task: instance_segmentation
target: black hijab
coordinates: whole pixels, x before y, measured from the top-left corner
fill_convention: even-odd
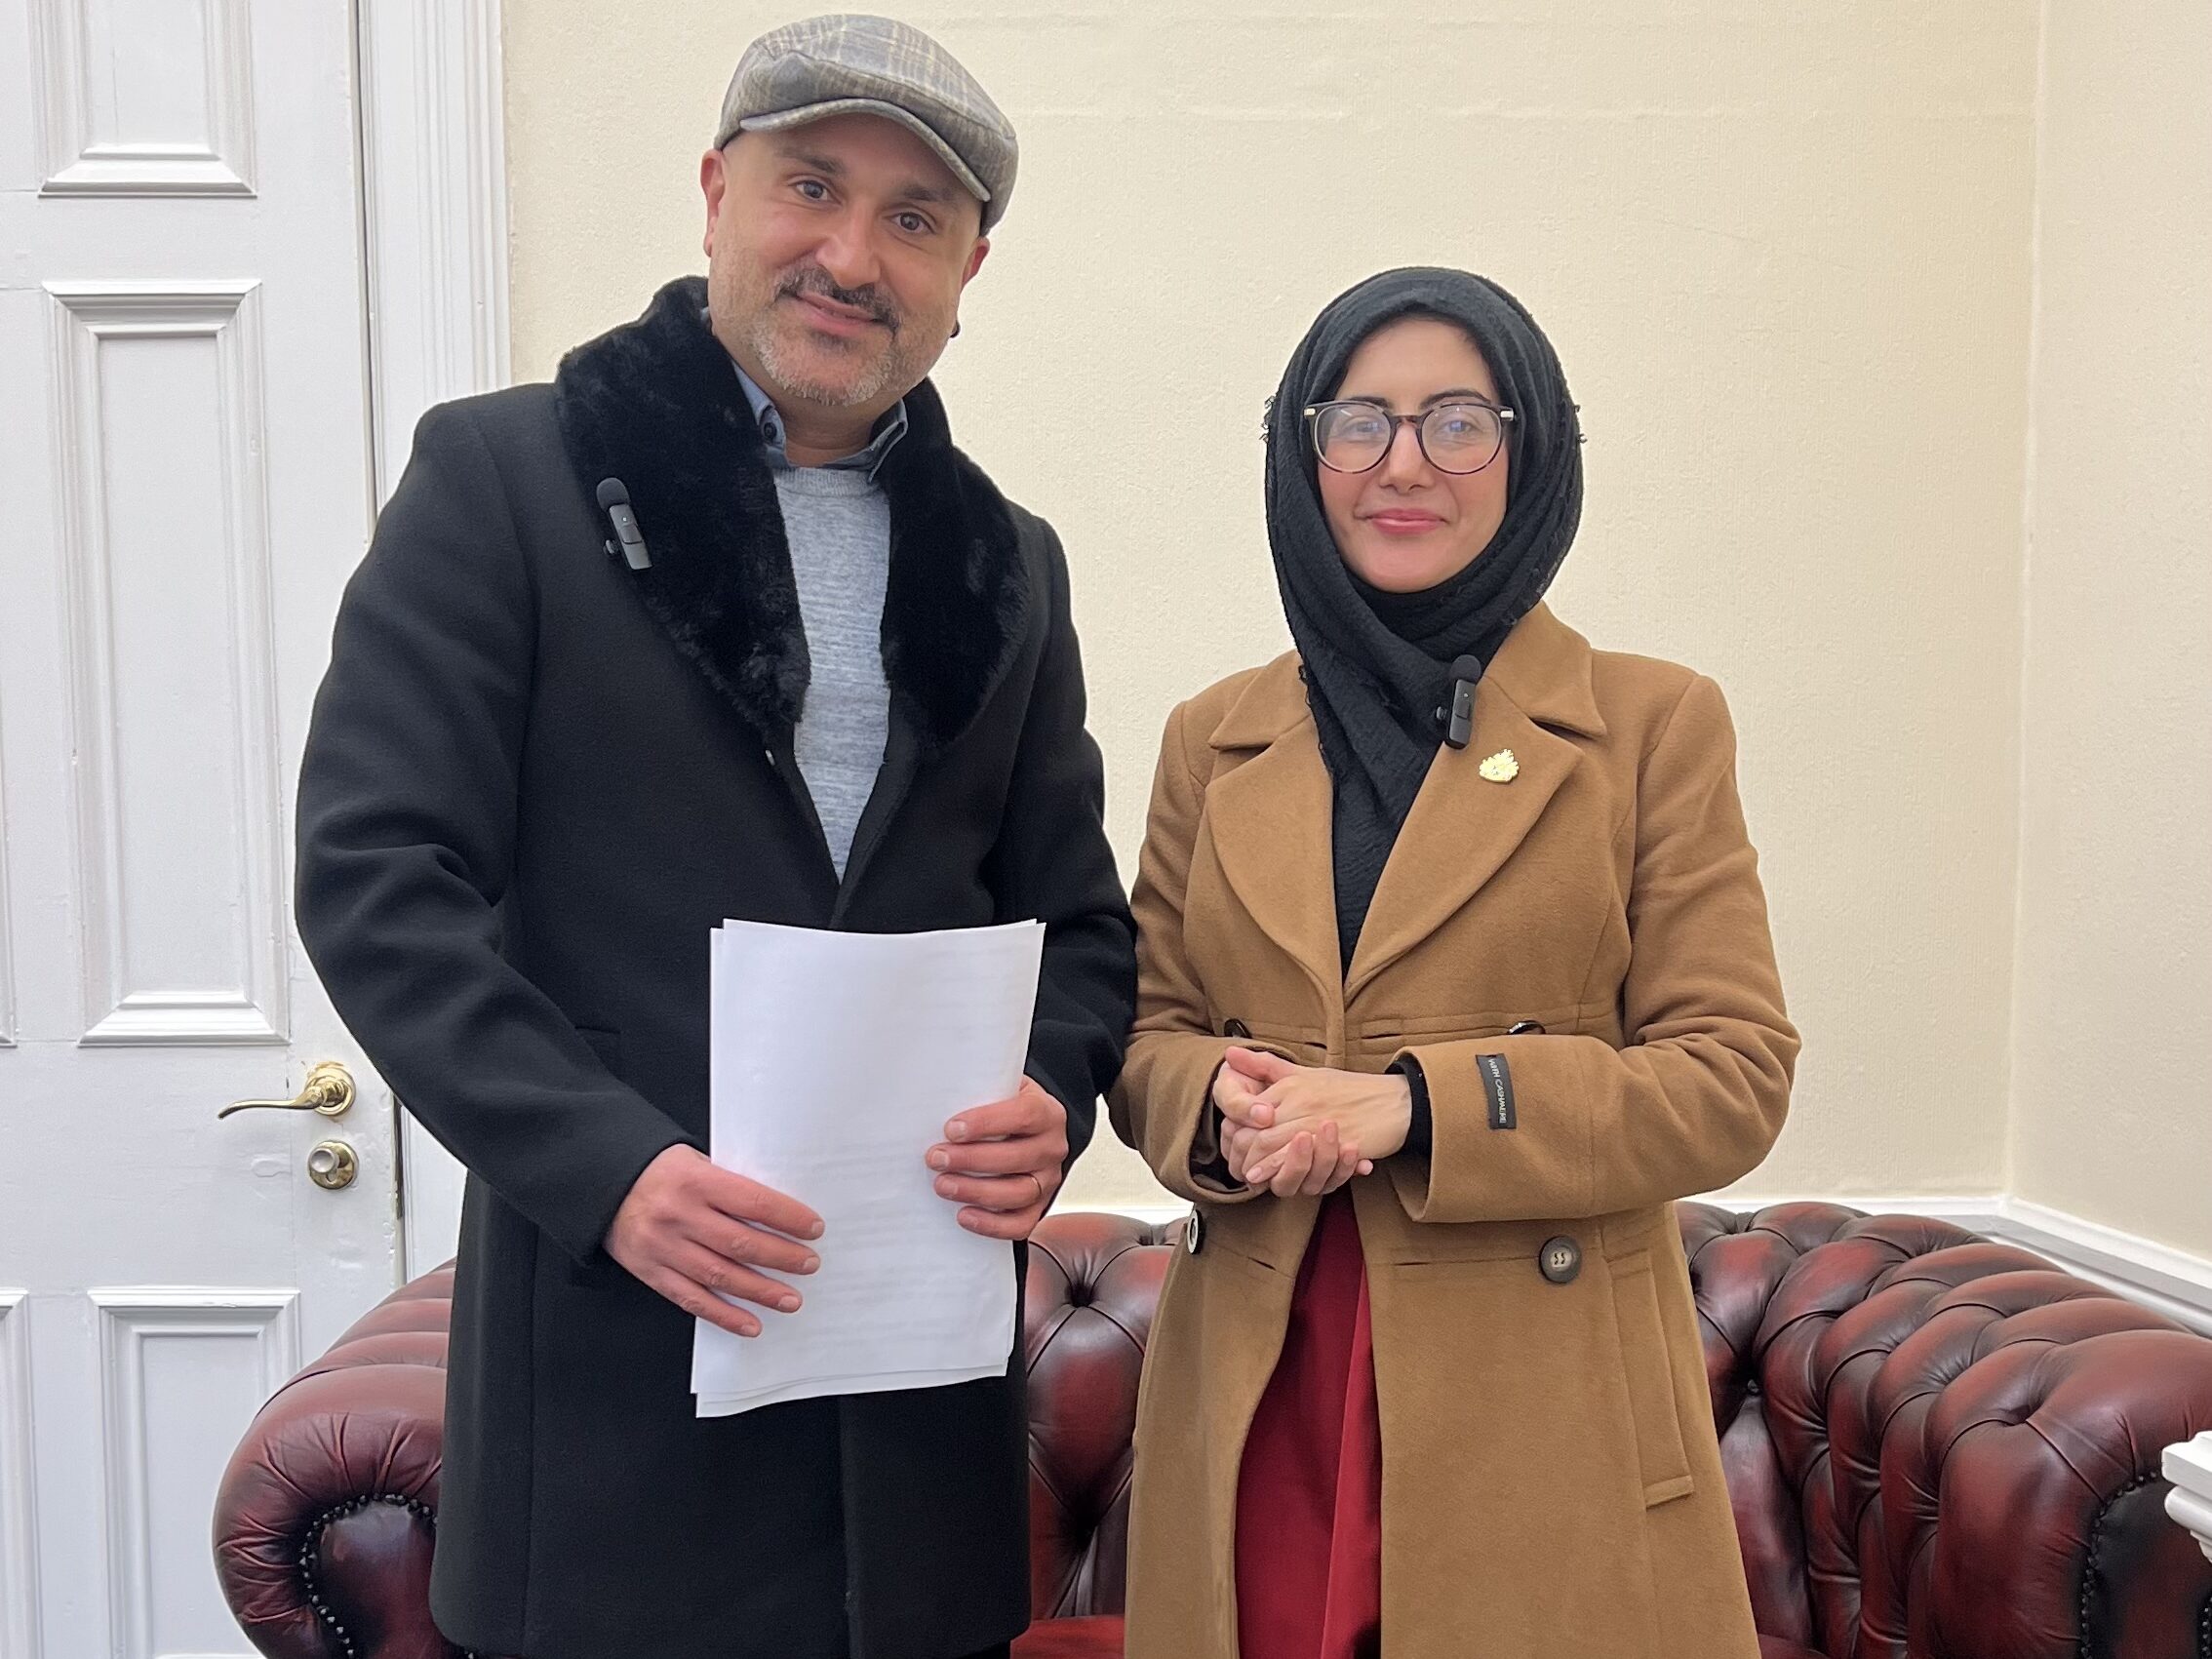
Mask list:
[[[1333,857],[1340,948],[1347,967],[1382,870],[1442,741],[1437,710],[1449,701],[1450,664],[1468,654],[1487,665],[1510,631],[1544,596],[1576,533],[1583,494],[1577,414],[1551,344],[1520,302],[1487,279],[1451,269],[1416,267],[1380,273],[1347,292],[1323,310],[1289,362],[1268,414],[1266,469],[1267,524],[1280,587],[1333,789]],[[1333,542],[1321,500],[1304,408],[1334,396],[1356,348],[1381,326],[1413,314],[1456,323],[1473,338],[1491,372],[1502,403],[1512,410],[1508,509],[1489,545],[1467,569],[1424,593],[1401,595],[1376,590],[1352,573]]]

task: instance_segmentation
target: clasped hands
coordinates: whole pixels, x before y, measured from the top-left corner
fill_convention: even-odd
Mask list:
[[[1375,1075],[1298,1065],[1267,1052],[1231,1046],[1213,1081],[1212,1101],[1222,1114],[1222,1150],[1232,1176],[1248,1187],[1267,1190],[1280,1198],[1329,1193],[1403,1147],[1411,1125],[1411,1089],[1406,1078],[1393,1073]]]
[[[825,1232],[821,1216],[796,1200],[711,1162],[693,1147],[679,1144],[661,1152],[636,1180],[604,1239],[605,1250],[636,1279],[687,1313],[742,1337],[760,1334],[761,1319],[726,1297],[787,1314],[797,1312],[804,1298],[776,1273],[802,1278],[818,1270],[820,1257],[809,1245]],[[924,1154],[938,1196],[958,1205],[958,1224],[985,1238],[1013,1241],[1029,1238],[1061,1185],[1068,1149],[1065,1108],[1026,1077],[1014,1097],[958,1114],[945,1125],[945,1139]]]

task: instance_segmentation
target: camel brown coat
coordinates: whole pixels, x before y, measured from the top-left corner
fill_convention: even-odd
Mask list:
[[[1690,1284],[1669,1201],[1725,1185],[1758,1165],[1782,1126],[1798,1039],[1784,1010],[1762,892],[1734,784],[1734,732],[1718,688],[1684,668],[1599,651],[1539,607],[1513,632],[1479,687],[1470,747],[1441,751],[1389,859],[1348,973],[1340,971],[1329,849],[1330,789],[1294,654],[1223,682],[1175,710],[1166,729],[1133,904],[1140,928],[1140,1015],[1113,1104],[1116,1125],[1167,1187],[1196,1205],[1199,1246],[1171,1266],[1141,1384],[1128,1581],[1129,1659],[1238,1659],[1232,1519],[1244,1440],[1277,1360],[1319,1202],[1232,1192],[1201,1172],[1217,1155],[1207,1091],[1233,1029],[1297,1062],[1373,1072],[1413,1054],[1432,1091],[1433,1156],[1394,1158],[1353,1184],[1370,1291],[1383,1458],[1383,1659],[1757,1659],[1757,1643],[1707,1393]],[[1506,1059],[1513,1111],[1486,1097],[1479,1055]],[[1562,1239],[1580,1255],[1573,1277],[1555,1284],[1538,1259]]]

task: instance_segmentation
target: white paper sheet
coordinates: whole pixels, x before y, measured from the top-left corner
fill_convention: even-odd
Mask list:
[[[796,1399],[937,1386],[1004,1374],[1012,1349],[1018,1312],[1012,1248],[960,1227],[955,1205],[937,1195],[924,1157],[957,1112],[1012,1096],[1020,1085],[1036,999],[1044,932],[1042,923],[912,934],[847,933],[731,921],[715,929],[711,946],[711,1153],[716,1162],[801,1201],[824,1218],[818,1273],[792,1279],[805,1304],[792,1316],[752,1307],[766,1328],[749,1340],[698,1322],[691,1377],[699,1416],[727,1415]]]

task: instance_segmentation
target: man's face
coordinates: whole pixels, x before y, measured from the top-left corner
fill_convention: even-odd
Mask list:
[[[795,400],[874,419],[920,382],[940,355],[956,325],[959,297],[989,250],[979,231],[981,207],[922,139],[893,120],[848,114],[770,134],[743,134],[702,160],[711,317],[716,335],[779,406]]]

